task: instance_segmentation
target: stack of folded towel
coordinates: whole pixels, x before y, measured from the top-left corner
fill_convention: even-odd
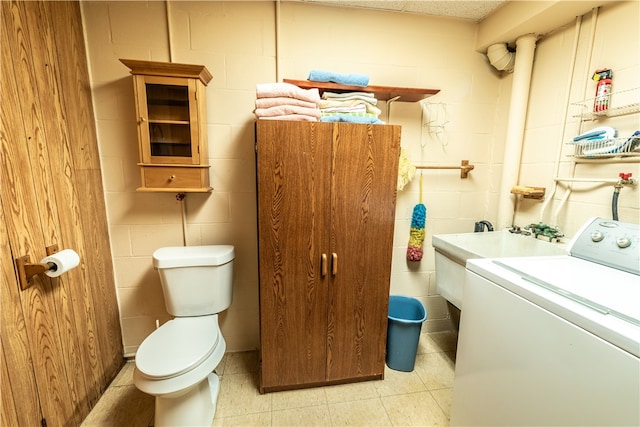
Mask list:
[[[266,84],[256,84],[256,94],[257,98],[255,103],[256,107],[254,111],[255,116],[259,119],[282,120],[311,121],[319,121],[321,117],[321,113],[317,105],[321,102],[318,88],[304,89],[289,83],[266,83]]]
[[[319,104],[321,112],[321,121],[326,122],[337,122],[370,123],[383,124],[378,118],[381,112],[376,106],[378,101],[372,93],[354,91],[352,92],[338,93],[324,92],[322,96],[323,100]],[[337,83],[343,85],[365,87],[369,84],[369,76],[362,74],[343,74],[319,70],[312,70],[308,77],[309,81]]]
[[[324,92],[322,96],[322,100],[319,104],[321,115],[321,121],[326,122],[333,122],[338,121],[358,123],[366,123],[381,124],[385,123],[378,118],[382,111],[376,106],[378,102],[373,93],[359,92],[348,92],[342,93]]]

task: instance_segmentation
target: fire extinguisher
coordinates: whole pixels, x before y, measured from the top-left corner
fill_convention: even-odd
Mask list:
[[[597,82],[593,113],[600,113],[608,110],[612,86],[612,71],[609,69],[596,70],[592,78],[592,79]]]

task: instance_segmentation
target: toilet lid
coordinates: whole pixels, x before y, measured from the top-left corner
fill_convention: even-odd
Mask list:
[[[137,369],[147,377],[159,379],[170,378],[185,373],[196,367],[212,353],[218,341],[219,329],[217,315],[205,316],[176,318],[166,323],[156,330],[143,341],[136,354],[135,361]]]

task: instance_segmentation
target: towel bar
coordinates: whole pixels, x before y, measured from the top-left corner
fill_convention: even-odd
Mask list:
[[[462,160],[460,166],[452,166],[432,165],[416,166],[416,169],[460,169],[460,178],[463,179],[469,178],[468,177],[469,172],[474,169],[475,165],[469,164],[469,160]]]

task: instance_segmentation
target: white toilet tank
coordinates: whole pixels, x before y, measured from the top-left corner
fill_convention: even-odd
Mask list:
[[[166,308],[169,314],[177,317],[210,315],[218,313],[228,308],[232,301],[233,262],[234,256],[234,247],[230,245],[210,245],[206,246],[165,247],[157,249],[153,254],[153,265],[159,272],[165,300]]]

